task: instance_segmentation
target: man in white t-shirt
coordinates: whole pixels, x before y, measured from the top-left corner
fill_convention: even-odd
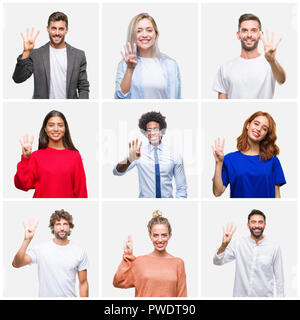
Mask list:
[[[261,23],[258,17],[252,14],[243,14],[239,19],[237,39],[241,41],[241,55],[223,64],[219,69],[213,85],[213,90],[218,91],[218,99],[272,99],[274,94],[275,85],[276,81],[281,84],[285,83],[286,77],[285,72],[276,59],[276,51],[281,40],[281,37],[275,44],[274,39],[274,33],[270,36],[268,31],[264,34],[261,30]],[[263,43],[264,47],[264,55],[261,55],[258,50],[258,45],[260,39]]]
[[[34,28],[30,31],[26,29],[26,36],[21,33],[23,40],[23,53],[17,58],[17,62],[13,76],[13,80],[17,83],[21,83],[27,80],[34,73],[34,88],[33,99],[89,99],[89,83],[86,70],[87,63],[84,51],[78,49],[71,46],[65,42],[65,37],[68,32],[68,18],[63,12],[55,12],[48,18],[47,32],[48,32],[50,41],[46,44],[38,49],[34,49],[36,40],[39,34],[38,30],[34,35]]]
[[[27,250],[28,247],[35,233],[38,223],[31,219],[26,223],[24,223],[25,235],[24,240],[12,263],[15,268],[19,268],[27,265],[38,264],[39,292],[39,297],[75,297],[75,290],[76,274],[78,275],[79,285],[79,292],[81,297],[88,297],[88,292],[89,288],[87,278],[87,268],[88,260],[86,251],[82,249],[78,246],[70,242],[68,238],[71,233],[71,229],[74,227],[73,218],[68,212],[63,210],[56,210],[51,216],[49,226],[54,236],[53,240],[34,246]]]

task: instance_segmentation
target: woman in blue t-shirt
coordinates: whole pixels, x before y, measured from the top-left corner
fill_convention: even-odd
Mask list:
[[[212,147],[215,160],[215,172],[213,180],[213,192],[215,196],[220,196],[225,190],[230,183],[230,198],[280,198],[280,186],[286,183],[284,175],[279,159],[275,156],[279,154],[279,148],[275,143],[277,138],[276,133],[276,125],[274,120],[268,113],[259,111],[249,117],[244,124],[242,133],[237,139],[237,151],[229,153],[224,158],[224,139],[221,141],[219,137],[215,142],[215,146]]]

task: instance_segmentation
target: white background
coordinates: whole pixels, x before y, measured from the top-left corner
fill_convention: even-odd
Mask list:
[[[103,14],[102,29],[103,79],[103,97],[107,99],[113,98],[115,87],[115,78],[118,64],[122,59],[120,52],[126,42],[128,25],[133,17],[140,13],[145,12],[154,18],[158,28],[159,34],[158,44],[161,52],[176,60],[180,70],[181,76],[181,95],[183,99],[192,99],[197,98],[197,93],[198,79],[196,71],[198,67],[198,44],[199,34],[197,20],[197,5],[190,3],[184,4],[176,3],[168,4],[164,3],[158,4],[149,3],[141,4],[134,3],[119,4],[104,4],[102,10]]]
[[[294,149],[298,145],[297,134],[297,105],[292,102],[272,102],[266,101],[260,102],[244,102],[228,100],[220,103],[212,102],[202,103],[202,128],[201,132],[202,144],[202,193],[203,197],[214,197],[212,191],[212,178],[214,174],[215,164],[211,146],[218,137],[225,138],[224,154],[236,151],[236,139],[241,135],[244,123],[251,115],[258,111],[268,112],[272,117],[276,124],[277,139],[276,143],[280,150],[278,157],[284,172],[287,183],[280,188],[282,198],[295,198],[297,195],[297,154]],[[225,192],[221,197],[225,198],[230,196],[230,186],[228,186]]]
[[[26,266],[18,269],[13,268],[11,264],[15,255],[20,248],[24,238],[24,232],[23,221],[27,222],[30,217],[40,221],[34,237],[30,244],[30,246],[49,241],[54,237],[49,227],[50,216],[54,211],[63,209],[70,213],[73,217],[74,227],[69,238],[71,242],[74,243],[87,251],[88,259],[88,264],[87,273],[89,285],[89,293],[92,297],[98,296],[99,287],[98,286],[99,267],[98,263],[99,249],[99,236],[98,223],[99,215],[97,201],[89,201],[55,200],[57,201],[6,202],[4,205],[4,225],[7,226],[4,231],[4,295],[6,297],[38,297],[37,265]],[[78,276],[75,288],[77,296],[79,296],[78,287]]]
[[[199,177],[197,173],[198,129],[197,131],[198,120],[198,111],[199,107],[196,103],[184,102],[166,102],[160,101],[151,103],[142,101],[133,102],[129,101],[121,101],[117,103],[106,102],[102,105],[103,109],[103,157],[102,161],[103,165],[103,197],[125,197],[138,198],[138,183],[137,168],[134,168],[122,176],[114,176],[112,173],[113,167],[128,156],[128,142],[137,138],[142,139],[144,147],[148,144],[148,139],[143,135],[138,127],[138,123],[141,116],[145,113],[151,111],[161,112],[166,117],[167,127],[166,132],[162,139],[163,143],[180,153],[183,157],[188,190],[188,198],[198,198],[198,183]],[[173,194],[175,197],[175,183],[173,189]]]
[[[149,237],[147,226],[152,217],[152,212],[159,209],[169,221],[172,228],[172,236],[168,244],[167,251],[172,255],[180,258],[184,260],[187,279],[187,283],[188,297],[198,297],[198,257],[199,251],[197,226],[198,220],[197,202],[167,201],[152,201],[118,202],[105,202],[103,206],[103,216],[102,221],[105,226],[102,237],[103,263],[103,295],[110,297],[134,297],[134,289],[119,289],[112,286],[113,277],[122,259],[124,241],[127,239],[128,235],[132,235],[133,245],[133,255],[140,256],[153,252],[153,246]]]
[[[87,182],[88,197],[93,198],[98,197],[98,115],[99,104],[95,102],[91,103],[84,100],[73,102],[69,101],[57,102],[51,102],[47,101],[19,102],[8,102],[3,105],[4,109],[4,134],[5,138],[4,145],[4,193],[6,197],[23,198],[29,198],[33,196],[34,190],[30,190],[27,192],[17,189],[14,185],[14,176],[16,172],[17,164],[21,159],[22,151],[19,140],[27,133],[31,136],[34,136],[33,151],[37,151],[39,133],[44,119],[49,112],[53,110],[57,110],[63,113],[67,120],[72,140],[75,146],[80,153],[83,161]]]
[[[247,228],[248,214],[254,209],[261,210],[266,216],[266,226],[264,234],[271,241],[279,245],[281,250],[283,263],[285,296],[288,297],[295,297],[297,293],[297,257],[294,253],[298,251],[297,242],[297,209],[295,201],[289,201],[279,202],[274,200],[270,201],[244,201],[234,200],[234,202],[203,202],[202,207],[202,230],[201,234],[202,240],[202,294],[207,297],[232,297],[235,271],[235,261],[221,266],[217,266],[213,264],[213,257],[222,243],[222,227],[232,223],[236,225],[237,229],[233,237],[237,239],[245,236],[249,236],[251,231]]]
[[[262,25],[262,31],[274,31],[276,43],[282,36],[282,40],[277,50],[276,55],[277,60],[286,71],[286,82],[282,85],[276,84],[274,98],[282,98],[289,99],[297,97],[297,51],[297,13],[296,4],[290,3],[283,4],[277,3],[228,3],[222,4],[208,3],[202,6],[202,30],[201,37],[202,41],[201,45],[202,51],[202,94],[203,98],[217,98],[217,92],[212,90],[212,86],[219,67],[224,63],[240,55],[241,49],[240,40],[237,40],[238,21],[240,16],[245,13],[252,13],[259,17]],[[261,40],[259,46],[259,51],[263,54],[264,50]]]
[[[74,142],[82,154],[90,142],[93,148],[99,147],[99,177],[96,169],[94,176],[99,185],[99,209],[96,215],[99,220],[99,226],[96,217],[88,229],[83,228],[89,207],[91,200],[81,200],[68,207],[74,215],[76,226],[71,237],[74,241],[77,231],[82,238],[75,242],[89,248],[100,248],[92,252],[91,266],[95,273],[88,273],[93,299],[107,299],[113,290],[112,277],[120,261],[124,237],[117,234],[126,213],[120,210],[125,206],[124,197],[137,197],[137,189],[131,191],[129,196],[125,192],[113,198],[110,192],[104,193],[102,182],[106,179],[108,189],[116,188],[116,183],[112,183],[112,165],[104,164],[107,145],[102,141],[103,129],[116,130],[119,121],[128,120],[128,131],[137,127],[137,120],[142,112],[136,111],[129,118],[125,114],[135,108],[135,103],[124,103],[121,115],[116,113],[120,102],[113,101],[114,84],[117,65],[121,58],[120,52],[126,39],[127,26],[134,15],[142,11],[147,11],[154,16],[161,34],[159,44],[162,52],[177,60],[181,71],[183,98],[198,99],[192,101],[197,107],[197,113],[192,113],[184,123],[189,128],[198,128],[202,136],[197,143],[201,154],[197,154],[198,171],[194,191],[198,196],[194,199],[200,211],[192,225],[192,233],[186,227],[181,233],[196,243],[183,241],[186,252],[182,253],[182,244],[174,246],[174,241],[182,239],[178,232],[181,222],[185,225],[187,213],[196,211],[191,209],[191,199],[175,200],[157,202],[170,220],[174,229],[174,234],[169,246],[170,252],[184,259],[193,270],[187,269],[189,279],[196,288],[197,299],[205,299],[211,296],[230,299],[233,285],[234,263],[213,272],[212,255],[220,243],[222,226],[227,220],[227,215],[241,207],[241,216],[229,216],[239,227],[237,234],[244,228],[248,211],[259,204],[268,214],[268,225],[266,232],[274,241],[278,242],[288,258],[293,254],[297,264],[299,253],[299,223],[297,206],[299,197],[297,185],[300,177],[297,162],[299,158],[298,135],[299,114],[289,110],[298,109],[297,92],[298,56],[299,32],[295,32],[293,25],[298,19],[299,5],[296,11],[292,9],[298,1],[282,5],[289,11],[282,11],[283,18],[276,16],[279,10],[273,8],[277,0],[264,0],[268,9],[261,14],[259,0],[254,5],[255,12],[262,18],[263,27],[268,27],[284,37],[278,49],[278,59],[287,72],[287,81],[282,87],[276,86],[275,98],[290,98],[294,100],[282,100],[280,106],[276,107],[276,101],[258,102],[255,108],[245,100],[237,103],[244,106],[244,112],[235,119],[235,113],[213,113],[214,118],[207,119],[211,127],[207,133],[203,131],[202,123],[206,113],[203,103],[207,104],[206,99],[216,98],[211,86],[219,65],[239,54],[240,46],[236,38],[237,18],[243,13],[254,7],[245,0],[221,1],[215,2],[211,12],[205,13],[205,7],[214,1],[192,1],[188,4],[166,0],[161,4],[156,0],[154,5],[145,0],[133,0],[129,6],[125,0],[113,3],[103,0],[91,0],[92,5],[75,0],[65,0],[70,23],[67,41],[86,52],[88,63],[88,73],[91,86],[91,98],[99,98],[99,119],[94,119],[97,115],[75,114],[81,123],[98,121],[99,139],[95,146],[93,141],[81,144],[79,137],[83,134],[74,125],[71,115],[62,109],[67,117]],[[44,223],[48,224],[49,213],[55,209],[68,206],[56,199],[44,202],[25,194],[27,199],[12,198],[7,190],[12,184],[12,180],[7,180],[7,163],[13,168],[20,156],[19,134],[15,134],[15,138],[10,138],[11,132],[16,131],[25,114],[14,113],[13,121],[6,117],[8,105],[19,107],[14,99],[28,99],[21,102],[25,111],[30,110],[24,119],[32,118],[36,120],[31,125],[37,135],[43,119],[51,105],[57,106],[59,102],[48,104],[40,115],[31,109],[35,104],[31,100],[33,88],[31,78],[21,85],[14,85],[12,76],[17,56],[22,50],[20,31],[25,31],[29,20],[24,14],[30,15],[30,21],[40,20],[32,26],[42,28],[36,45],[42,45],[49,40],[45,28],[49,14],[64,7],[56,0],[49,4],[40,4],[38,0],[32,0],[29,5],[23,0],[13,3],[0,0],[0,13],[2,23],[0,59],[0,99],[1,103],[0,118],[3,128],[0,132],[0,191],[0,226],[3,235],[0,239],[0,297],[4,287],[6,296],[19,294],[13,290],[21,290],[25,298],[28,289],[36,300],[37,292],[37,273],[33,268],[14,270],[11,265],[11,261],[23,238],[22,221],[33,211],[35,216],[37,206],[46,206],[40,211],[45,220],[40,224],[37,236],[42,235],[44,240],[51,235]],[[283,133],[278,126],[278,144],[281,149],[280,157],[291,157],[291,168],[284,167],[289,183],[282,188],[283,198],[274,200],[245,200],[245,207],[238,206],[236,199],[226,199],[225,195],[219,199],[213,198],[210,192],[213,162],[210,146],[214,138],[229,131],[231,136],[226,140],[225,150],[232,151],[244,120],[256,110],[269,108],[277,124],[290,118],[292,124]],[[155,208],[146,201],[135,200],[130,206],[140,208],[141,219],[122,231],[126,237],[128,229],[144,245],[135,252],[144,255],[151,246],[150,239],[146,247],[147,237],[146,224],[151,217],[151,213]],[[167,114],[168,126],[182,128],[179,124],[185,116],[187,104],[183,101],[181,110]],[[289,279],[296,279],[299,288],[298,265],[287,276],[288,294],[293,297],[296,289]],[[217,128],[214,122],[229,121],[236,129],[223,129],[215,136]],[[198,248],[197,263],[190,263],[186,255],[195,255],[191,248]],[[140,104],[145,111],[152,109],[154,101],[147,100]],[[168,216],[178,207],[181,211],[180,218]],[[270,217],[272,213],[282,217],[282,228],[278,229],[279,219]],[[109,261],[102,261],[104,257],[113,257],[114,261],[109,266]],[[111,251],[107,239],[113,238],[114,247]],[[283,110],[278,116],[272,111],[272,107]],[[126,180],[125,176],[116,178],[118,184]],[[18,278],[18,283],[12,282],[11,272]],[[133,297],[133,292],[125,290],[123,294]],[[86,7],[89,11],[78,18],[78,11],[85,12]],[[230,109],[230,102],[218,105]],[[218,277],[222,277],[223,283],[212,277],[212,273]],[[286,273],[290,271],[288,263],[293,260],[285,262]],[[102,272],[102,267],[111,268],[109,273]],[[92,106],[92,101],[87,101],[85,109]],[[210,281],[210,289],[207,288],[206,275]],[[217,287],[221,289],[218,293],[210,291]],[[115,152],[123,152],[119,144]],[[217,105],[217,100],[212,100],[212,106]],[[131,181],[137,187],[137,178]],[[295,196],[295,202],[286,200]],[[93,240],[91,247],[85,241]],[[287,239],[289,239],[290,246],[286,249]],[[16,156],[6,156],[16,151]],[[93,161],[93,155],[85,161]],[[106,168],[111,175],[106,177]],[[102,213],[102,204],[107,213]],[[76,103],[70,100],[70,107]],[[135,10],[127,12],[127,7]],[[205,206],[201,206],[205,197]],[[184,158],[185,163],[191,160]],[[223,273],[227,278],[224,282]],[[278,215],[277,207],[281,210]],[[65,101],[61,106],[65,108]],[[105,108],[112,108],[111,112]]]
[[[23,52],[23,40],[20,33],[22,32],[26,37],[26,27],[30,30],[33,26],[35,31],[40,30],[40,34],[36,40],[35,48],[38,48],[49,42],[49,36],[46,29],[49,16],[56,11],[60,11],[64,13],[68,16],[68,32],[65,37],[65,41],[75,48],[85,51],[87,62],[87,73],[90,84],[90,99],[99,98],[98,90],[99,76],[98,72],[99,64],[99,23],[98,4],[74,3],[70,4],[66,3],[61,3],[57,4],[51,3],[23,3],[9,3],[4,4],[3,41],[5,50],[3,51],[5,60],[3,76],[4,78],[4,97],[12,99],[30,99],[33,94],[33,75],[23,83],[17,84],[12,80],[12,77],[18,57]]]

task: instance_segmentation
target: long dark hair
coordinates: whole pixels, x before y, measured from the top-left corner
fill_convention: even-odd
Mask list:
[[[53,110],[47,114],[43,122],[42,127],[40,131],[39,138],[39,142],[38,149],[43,149],[47,148],[49,143],[49,139],[45,129],[49,119],[53,117],[59,117],[63,120],[65,127],[65,133],[62,140],[63,142],[64,147],[68,149],[78,151],[75,147],[72,141],[67,121],[65,117],[61,112],[54,110]]]

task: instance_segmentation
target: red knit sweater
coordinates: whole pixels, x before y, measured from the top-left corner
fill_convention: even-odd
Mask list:
[[[69,149],[59,150],[48,147],[47,148],[38,150],[32,153],[29,158],[23,156],[17,166],[17,172],[14,178],[15,186],[19,189],[26,191],[30,189],[35,189],[34,198],[87,198],[86,178],[82,161],[81,156],[78,151],[71,150]]]

